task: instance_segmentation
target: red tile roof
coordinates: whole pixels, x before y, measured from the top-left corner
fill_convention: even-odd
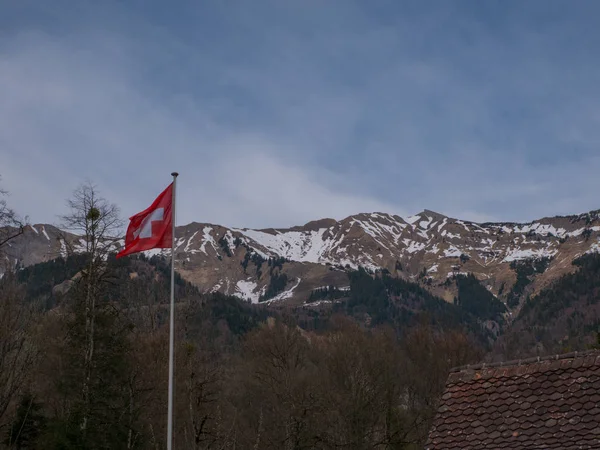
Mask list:
[[[600,449],[600,350],[582,353],[573,353],[546,358],[535,358],[527,360],[459,368],[454,370],[449,376],[444,393],[425,448],[429,450],[512,449]]]

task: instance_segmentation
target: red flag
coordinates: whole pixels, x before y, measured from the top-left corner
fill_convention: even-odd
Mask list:
[[[173,183],[171,183],[155,200],[149,208],[131,217],[125,239],[125,248],[116,255],[117,258],[138,252],[155,248],[170,248],[172,244],[172,193]]]

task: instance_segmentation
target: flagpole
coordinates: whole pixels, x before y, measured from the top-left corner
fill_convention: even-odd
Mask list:
[[[167,449],[172,450],[173,432],[173,386],[174,382],[173,378],[174,366],[174,266],[175,258],[174,256],[175,246],[176,192],[176,181],[178,174],[177,172],[172,172],[173,179],[172,198],[172,235],[171,258],[171,279],[170,302],[170,324],[169,347],[169,374],[168,397],[168,412]]]

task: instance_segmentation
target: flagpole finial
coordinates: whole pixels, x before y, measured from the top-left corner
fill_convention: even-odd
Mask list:
[[[178,172],[172,172],[171,174],[173,177],[177,177],[179,175]]]

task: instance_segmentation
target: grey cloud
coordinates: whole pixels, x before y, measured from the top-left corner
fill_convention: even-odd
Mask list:
[[[153,11],[140,4],[99,3],[56,18],[68,33],[9,34],[0,41],[0,127],[0,173],[23,209],[37,220],[51,221],[71,189],[83,178],[91,178],[128,214],[146,206],[149,193],[158,193],[173,168],[181,171],[181,221],[208,221],[240,226],[285,226],[325,216],[339,217],[363,210],[379,209],[401,213],[431,209],[472,220],[528,220],[543,215],[581,212],[598,206],[593,193],[600,189],[595,154],[600,141],[599,112],[592,99],[597,98],[600,67],[590,53],[600,34],[593,31],[594,2],[579,10],[548,1],[473,8],[470,2],[441,3],[437,2],[380,3],[264,1],[231,6],[184,3],[180,13]]]
[[[0,96],[7,100],[0,105],[0,121],[8,126],[0,128],[0,139],[3,143],[2,170],[6,187],[12,191],[17,208],[30,215],[34,221],[52,222],[63,210],[64,200],[79,182],[87,178],[97,183],[104,195],[121,206],[125,214],[132,214],[145,207],[168,181],[171,170],[178,169],[181,174],[179,216],[181,222],[206,221],[239,226],[287,226],[325,215],[339,218],[364,210],[395,208],[346,184],[342,190],[328,186],[329,176],[305,163],[285,161],[275,154],[284,146],[271,137],[247,134],[211,121],[211,116],[198,108],[177,108],[177,101],[166,104],[155,98],[146,97],[130,80],[127,65],[114,64],[112,52],[95,51],[105,43],[65,44],[42,34],[16,41],[12,51],[4,52],[0,60]],[[87,59],[90,46],[96,58]]]

